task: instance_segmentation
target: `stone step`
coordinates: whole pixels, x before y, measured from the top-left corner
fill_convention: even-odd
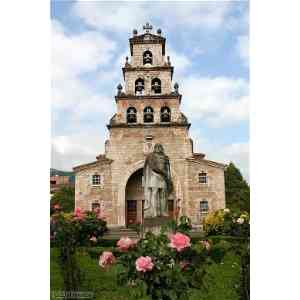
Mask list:
[[[123,236],[128,236],[129,238],[136,239],[138,238],[138,236],[137,232],[132,229],[128,228],[120,227],[122,228],[109,228],[107,232],[105,233],[103,237],[106,239],[119,239]],[[200,229],[192,231],[189,233],[192,238],[200,238],[204,236],[204,232]]]
[[[109,228],[107,232],[104,234],[104,238],[107,239],[119,239],[123,236],[127,236],[130,238],[137,239],[138,237],[138,236],[137,232],[131,229],[122,227],[123,228]]]

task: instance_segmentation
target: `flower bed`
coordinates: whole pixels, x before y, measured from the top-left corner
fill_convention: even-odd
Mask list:
[[[136,287],[141,293],[140,298],[147,295],[152,299],[161,299],[165,300],[180,299],[187,297],[190,290],[196,288],[201,288],[203,285],[203,278],[206,272],[206,267],[214,261],[220,262],[223,256],[224,252],[220,252],[218,248],[213,246],[210,241],[204,240],[192,245],[190,237],[186,234],[179,232],[174,232],[169,234],[161,233],[157,236],[149,232],[141,240],[133,240],[127,237],[122,237],[117,243],[117,249],[120,257],[115,257],[114,253],[105,251],[101,255],[99,259],[99,264],[104,270],[108,269],[110,265],[115,264],[121,266],[118,276],[118,282],[123,285]]]

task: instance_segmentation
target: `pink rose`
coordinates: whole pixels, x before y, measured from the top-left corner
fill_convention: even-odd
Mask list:
[[[95,242],[97,242],[97,238],[94,236],[93,235],[90,239],[90,241]]]
[[[104,251],[100,257],[99,261],[99,265],[103,268],[105,268],[113,264],[116,260],[112,252],[108,251]]]
[[[211,249],[211,245],[209,241],[207,240],[204,240],[200,241],[200,242],[204,248],[208,251]]]
[[[59,204],[54,204],[53,207],[55,210],[59,210],[61,208]]]
[[[74,218],[78,220],[83,220],[85,218],[85,214],[80,207],[79,207],[75,209],[74,214]]]
[[[136,241],[133,240],[128,237],[122,237],[117,243],[118,249],[121,251],[126,251],[135,246],[136,245]]]
[[[78,207],[74,210],[74,214],[77,215],[79,215],[83,213],[82,209],[79,207]]]
[[[147,256],[146,257],[142,256],[137,259],[135,265],[136,263],[136,270],[140,272],[144,272],[151,271],[153,269],[154,265],[152,261],[151,257]]]
[[[190,238],[186,235],[178,232],[179,233],[169,235],[170,242],[172,242],[169,245],[170,247],[175,249],[179,252],[183,251],[186,248],[191,246],[190,242]]]

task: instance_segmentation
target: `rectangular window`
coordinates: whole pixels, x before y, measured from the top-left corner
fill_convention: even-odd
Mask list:
[[[199,180],[199,183],[203,184],[207,184],[207,173],[203,172],[199,173],[199,178],[198,176]]]
[[[204,201],[200,201],[200,213],[208,213],[209,208],[208,205],[208,201],[206,200],[202,200]]]
[[[101,176],[96,174],[97,175],[93,175],[92,180],[92,185],[100,185],[101,183]]]

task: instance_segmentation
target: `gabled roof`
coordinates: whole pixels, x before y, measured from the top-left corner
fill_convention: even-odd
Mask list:
[[[195,163],[203,163],[210,166],[219,168],[224,169],[228,166],[227,165],[222,163],[217,162],[205,159],[204,160],[205,154],[201,153],[195,153],[190,157],[186,158],[187,161]]]
[[[101,154],[96,157],[97,159],[97,160],[92,162],[80,165],[73,167],[73,171],[76,172],[86,169],[88,169],[90,167],[97,166],[95,165],[103,163],[107,163],[109,164],[113,162],[113,160],[106,158],[107,157],[103,154]]]

